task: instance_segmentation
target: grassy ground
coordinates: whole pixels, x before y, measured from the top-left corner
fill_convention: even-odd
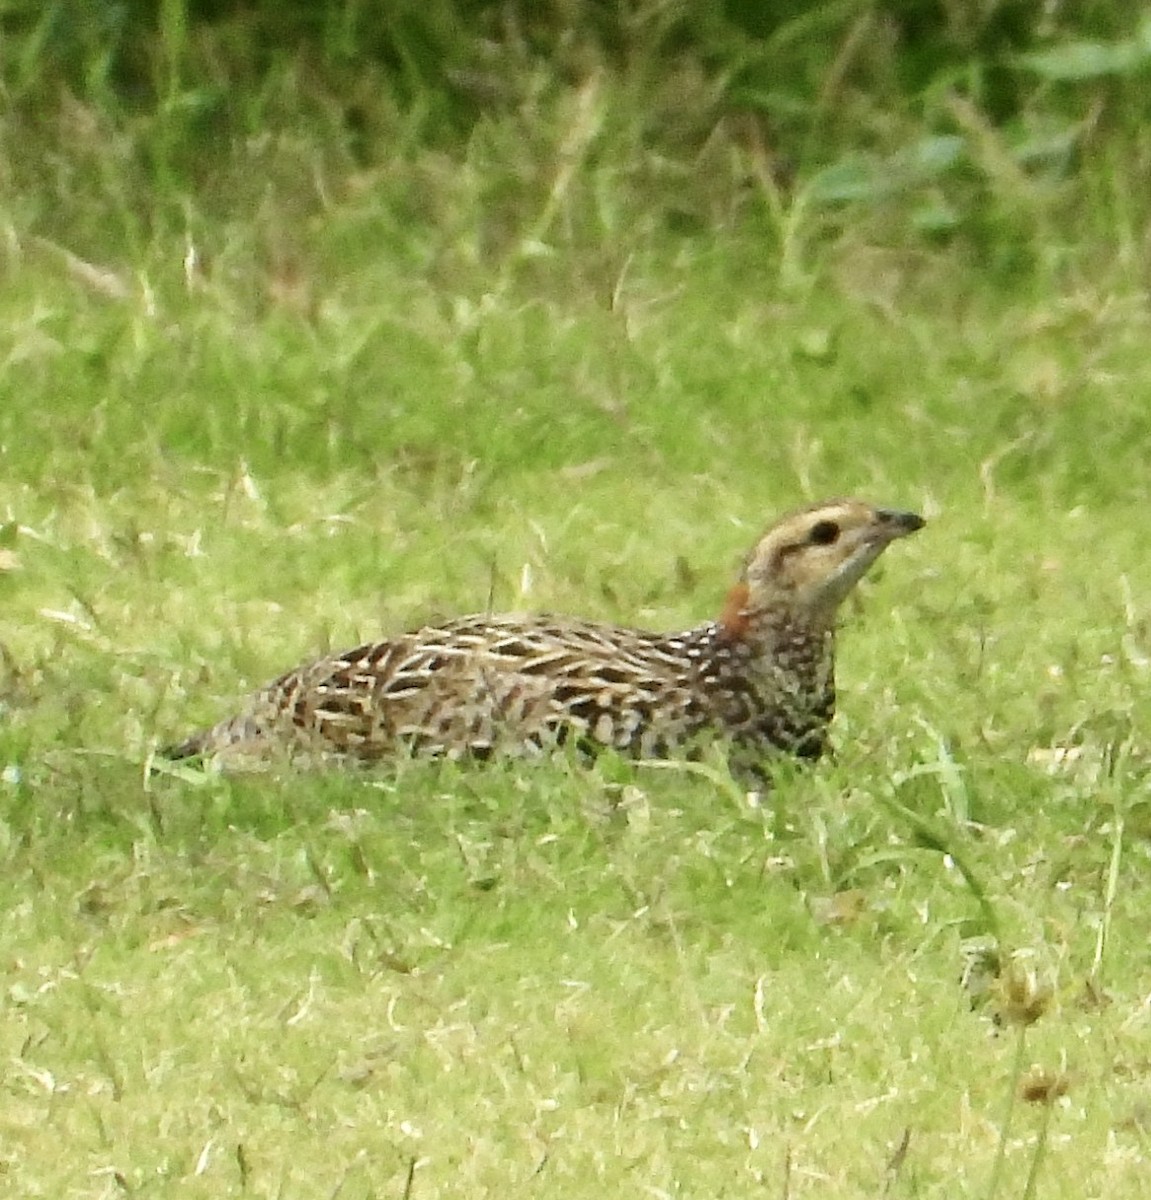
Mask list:
[[[1145,894],[1151,819],[1146,767],[1148,695],[1148,310],[1131,264],[1003,284],[960,253],[902,254],[843,237],[832,249],[769,245],[756,231],[616,241],[587,256],[534,248],[494,269],[477,247],[406,242],[368,198],[351,192],[287,252],[257,253],[255,224],[216,230],[213,255],[162,235],[136,256],[74,258],[9,215],[0,311],[8,338],[0,416],[0,591],[4,669],[0,747],[1,1179],[19,1196],[650,1196],[1143,1196],[1151,1125],[1151,991]],[[365,777],[220,777],[145,771],[153,747],[224,713],[243,691],[313,653],[441,614],[527,606],[670,628],[715,614],[739,557],[767,518],[801,501],[844,492],[925,511],[929,529],[893,549],[847,618],[834,760],[782,779],[768,804],[754,807],[719,768],[559,763],[468,771],[415,764]]]

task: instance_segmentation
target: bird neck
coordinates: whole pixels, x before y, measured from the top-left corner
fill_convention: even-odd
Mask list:
[[[780,642],[791,642],[798,636],[828,638],[834,632],[834,612],[826,613],[822,610],[781,600],[768,604],[753,604],[747,583],[742,581],[731,587],[717,624],[722,635],[730,641],[757,644],[767,651]]]

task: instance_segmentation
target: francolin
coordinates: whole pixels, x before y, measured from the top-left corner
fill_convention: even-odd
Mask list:
[[[483,759],[494,753],[539,751],[566,744],[587,752],[603,747],[636,757],[688,756],[709,738],[728,742],[733,769],[762,776],[772,757],[784,753],[814,760],[822,754],[835,703],[834,646],[837,611],[848,594],[890,543],[922,528],[922,516],[841,498],[796,510],[775,523],[754,544],[718,618],[683,632],[656,633],[549,615],[474,615],[415,630],[314,661],[281,677],[253,696],[239,714],[166,751],[171,758],[281,754],[323,759],[371,761],[412,754]]]

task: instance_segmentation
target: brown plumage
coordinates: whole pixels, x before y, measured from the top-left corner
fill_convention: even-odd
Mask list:
[[[754,545],[718,619],[683,632],[660,634],[553,616],[477,615],[422,628],[313,662],[283,676],[251,698],[241,713],[165,752],[173,758],[218,754],[224,759],[268,752],[362,760],[417,753],[453,757],[486,757],[493,752],[539,750],[566,743],[588,750],[604,747],[642,758],[689,752],[710,735],[730,741],[734,766],[754,770],[779,751],[813,759],[821,754],[834,708],[834,639],[837,608],[890,542],[920,529],[925,521],[914,513],[881,509],[857,500],[834,500],[792,512],[771,526]]]

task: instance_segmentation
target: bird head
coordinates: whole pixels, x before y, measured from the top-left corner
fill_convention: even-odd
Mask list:
[[[816,504],[786,515],[766,530],[747,558],[739,580],[729,596],[722,623],[736,635],[760,613],[776,609],[802,614],[814,624],[832,624],[837,608],[891,542],[921,529],[926,521],[913,512],[879,508],[859,500],[841,499]]]

